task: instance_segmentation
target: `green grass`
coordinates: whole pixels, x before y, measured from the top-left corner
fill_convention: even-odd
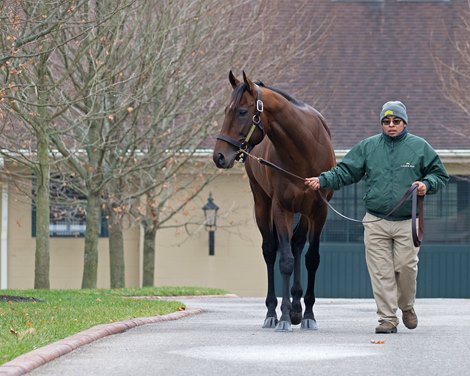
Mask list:
[[[69,336],[99,324],[116,322],[138,317],[145,317],[163,315],[182,309],[185,305],[176,301],[152,300],[137,300],[129,299],[130,296],[173,296],[196,295],[217,295],[227,293],[223,290],[185,287],[156,287],[158,288],[122,289],[105,290],[101,289],[85,290],[0,290],[0,295],[27,297],[33,297],[42,301],[38,302],[6,302],[0,301],[0,365],[22,354]]]

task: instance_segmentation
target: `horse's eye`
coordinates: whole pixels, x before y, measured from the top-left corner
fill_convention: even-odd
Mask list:
[[[239,109],[238,112],[239,116],[244,116],[249,112],[245,109]]]

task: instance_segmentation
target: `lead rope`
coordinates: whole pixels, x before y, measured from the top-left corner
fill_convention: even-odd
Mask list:
[[[396,205],[382,218],[367,221],[355,219],[344,215],[334,208],[329,202],[320,190],[316,191],[322,200],[330,209],[343,218],[353,222],[366,223],[371,223],[380,221],[389,217],[402,205],[411,194],[412,196],[412,235],[414,246],[419,247],[422,241],[424,230],[424,196],[417,196],[417,185],[412,185],[405,193]],[[261,164],[265,165],[299,180],[305,181],[306,179],[284,169],[279,166],[260,157],[255,156],[245,150],[241,149],[239,150],[251,158],[256,160]],[[418,220],[418,229],[416,225],[417,213],[417,208],[420,214]]]

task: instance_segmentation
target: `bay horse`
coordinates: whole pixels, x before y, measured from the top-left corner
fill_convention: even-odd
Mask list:
[[[218,168],[230,169],[238,159],[244,162],[254,200],[255,219],[262,237],[262,251],[267,268],[268,286],[266,300],[267,312],[263,328],[273,328],[277,331],[292,331],[292,325],[301,324],[301,329],[318,329],[313,312],[315,276],[320,262],[319,246],[321,233],[327,217],[327,206],[316,192],[308,188],[301,180],[256,162],[257,156],[301,177],[316,176],[334,166],[336,162],[329,129],[323,116],[312,107],[279,90],[266,86],[260,82],[254,84],[243,71],[243,81],[238,80],[230,70],[229,80],[233,90],[229,103],[225,110],[223,125],[214,147],[213,160]],[[280,256],[279,265],[282,281],[281,318],[277,319],[276,308],[278,303],[274,286],[274,267],[278,251]],[[305,263],[308,273],[308,281],[304,297],[305,310],[302,317],[301,254],[308,238],[309,244],[305,257]],[[294,213],[300,213],[300,220],[293,230]],[[332,191],[322,191],[328,201],[332,195]],[[290,276],[294,273],[293,284],[290,289]],[[247,158],[248,152],[256,158]]]

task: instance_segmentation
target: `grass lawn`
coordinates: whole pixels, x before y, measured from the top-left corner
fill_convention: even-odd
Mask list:
[[[225,294],[224,290],[186,287],[159,287],[157,288],[123,289],[107,290],[103,289],[65,290],[0,290],[0,365],[20,355],[69,336],[99,324],[116,322],[138,317],[147,317],[167,314],[185,308],[182,303],[175,301],[153,300],[138,300],[128,299],[132,296],[171,296]]]

